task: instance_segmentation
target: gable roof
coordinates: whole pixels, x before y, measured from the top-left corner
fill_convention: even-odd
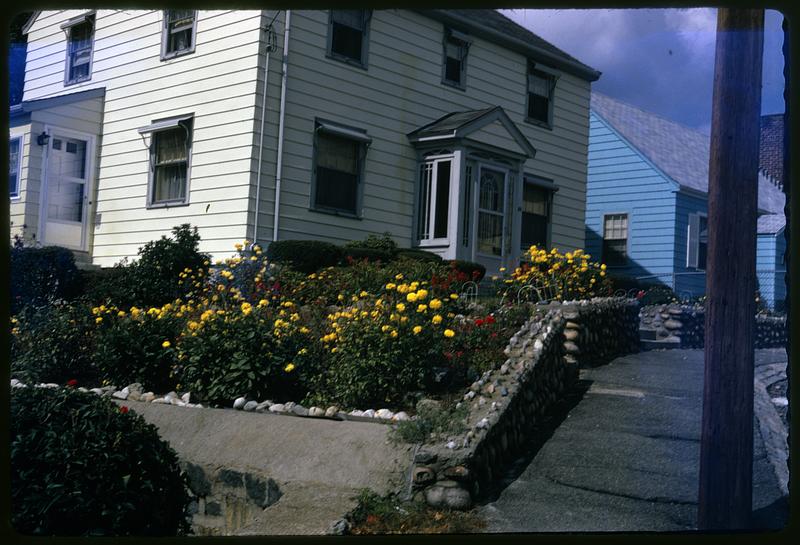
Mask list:
[[[591,98],[591,111],[603,119],[668,177],[683,188],[708,194],[708,186],[710,137],[700,132],[650,112],[593,91]],[[785,201],[785,194],[759,170],[758,179],[758,207],[764,212],[782,215]]]
[[[554,66],[588,81],[596,81],[602,73],[583,63],[552,44],[493,9],[431,9],[429,10],[415,10],[424,15],[447,24],[465,29],[487,40]]]
[[[416,129],[407,135],[410,142],[416,144],[428,141],[441,141],[456,138],[463,138],[476,131],[496,121],[502,124],[523,152],[531,159],[535,156],[536,150],[533,146],[500,106],[490,108],[457,112],[452,112],[434,121]]]
[[[757,221],[757,234],[776,234],[782,231],[785,226],[786,222],[785,214],[781,213],[782,214],[769,214],[760,216]]]

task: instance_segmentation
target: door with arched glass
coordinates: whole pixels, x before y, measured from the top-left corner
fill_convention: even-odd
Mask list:
[[[475,226],[476,230],[474,250],[474,260],[484,265],[488,272],[496,272],[503,264],[504,258],[507,252],[506,230],[507,210],[508,206],[507,193],[508,171],[500,168],[481,165],[477,182],[477,205]]]

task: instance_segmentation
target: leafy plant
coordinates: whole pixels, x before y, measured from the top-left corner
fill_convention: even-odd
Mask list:
[[[313,240],[286,240],[271,242],[267,248],[267,258],[273,262],[287,264],[297,271],[309,274],[325,267],[336,265],[340,260],[342,253],[342,249],[330,243]]]
[[[187,517],[189,500],[185,477],[180,471],[177,455],[158,435],[155,427],[125,407],[120,408],[108,399],[67,389],[28,388],[14,388],[11,393],[11,521],[16,530],[24,534],[81,536],[86,535],[135,535],[146,536],[186,534],[189,529]]]
[[[395,442],[399,443],[420,444],[425,443],[435,435],[456,435],[462,433],[466,428],[465,419],[468,413],[466,404],[459,407],[451,406],[445,406],[435,403],[429,403],[419,402],[417,406],[417,418],[413,420],[401,421],[390,431],[390,438]]]
[[[345,248],[361,248],[379,250],[392,257],[396,254],[398,250],[397,245],[389,232],[386,232],[382,235],[369,234],[364,240],[358,241],[351,241],[345,244]]]
[[[19,312],[23,306],[49,304],[58,299],[71,300],[80,294],[83,286],[80,271],[76,268],[73,254],[69,249],[53,246],[39,248],[33,247],[24,247],[20,242],[11,247],[10,264],[11,314]]]
[[[435,262],[441,262],[442,260],[441,256],[432,252],[419,249],[402,249],[397,251],[397,257],[412,260]]]
[[[450,260],[450,265],[453,269],[466,275],[466,281],[480,282],[483,278],[485,276],[486,270],[485,266],[479,263],[475,262],[460,260]]]

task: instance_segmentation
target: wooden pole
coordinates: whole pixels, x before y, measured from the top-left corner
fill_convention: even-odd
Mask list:
[[[764,11],[755,9],[719,9],[713,94],[708,202],[708,230],[705,333],[705,373],[700,464],[698,524],[700,529],[726,530],[748,528],[752,509],[753,425],[756,228],[758,162]]]

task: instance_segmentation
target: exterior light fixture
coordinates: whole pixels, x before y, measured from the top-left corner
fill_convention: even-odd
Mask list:
[[[49,143],[50,135],[44,131],[42,133],[37,136],[37,144],[41,146],[45,146]]]

